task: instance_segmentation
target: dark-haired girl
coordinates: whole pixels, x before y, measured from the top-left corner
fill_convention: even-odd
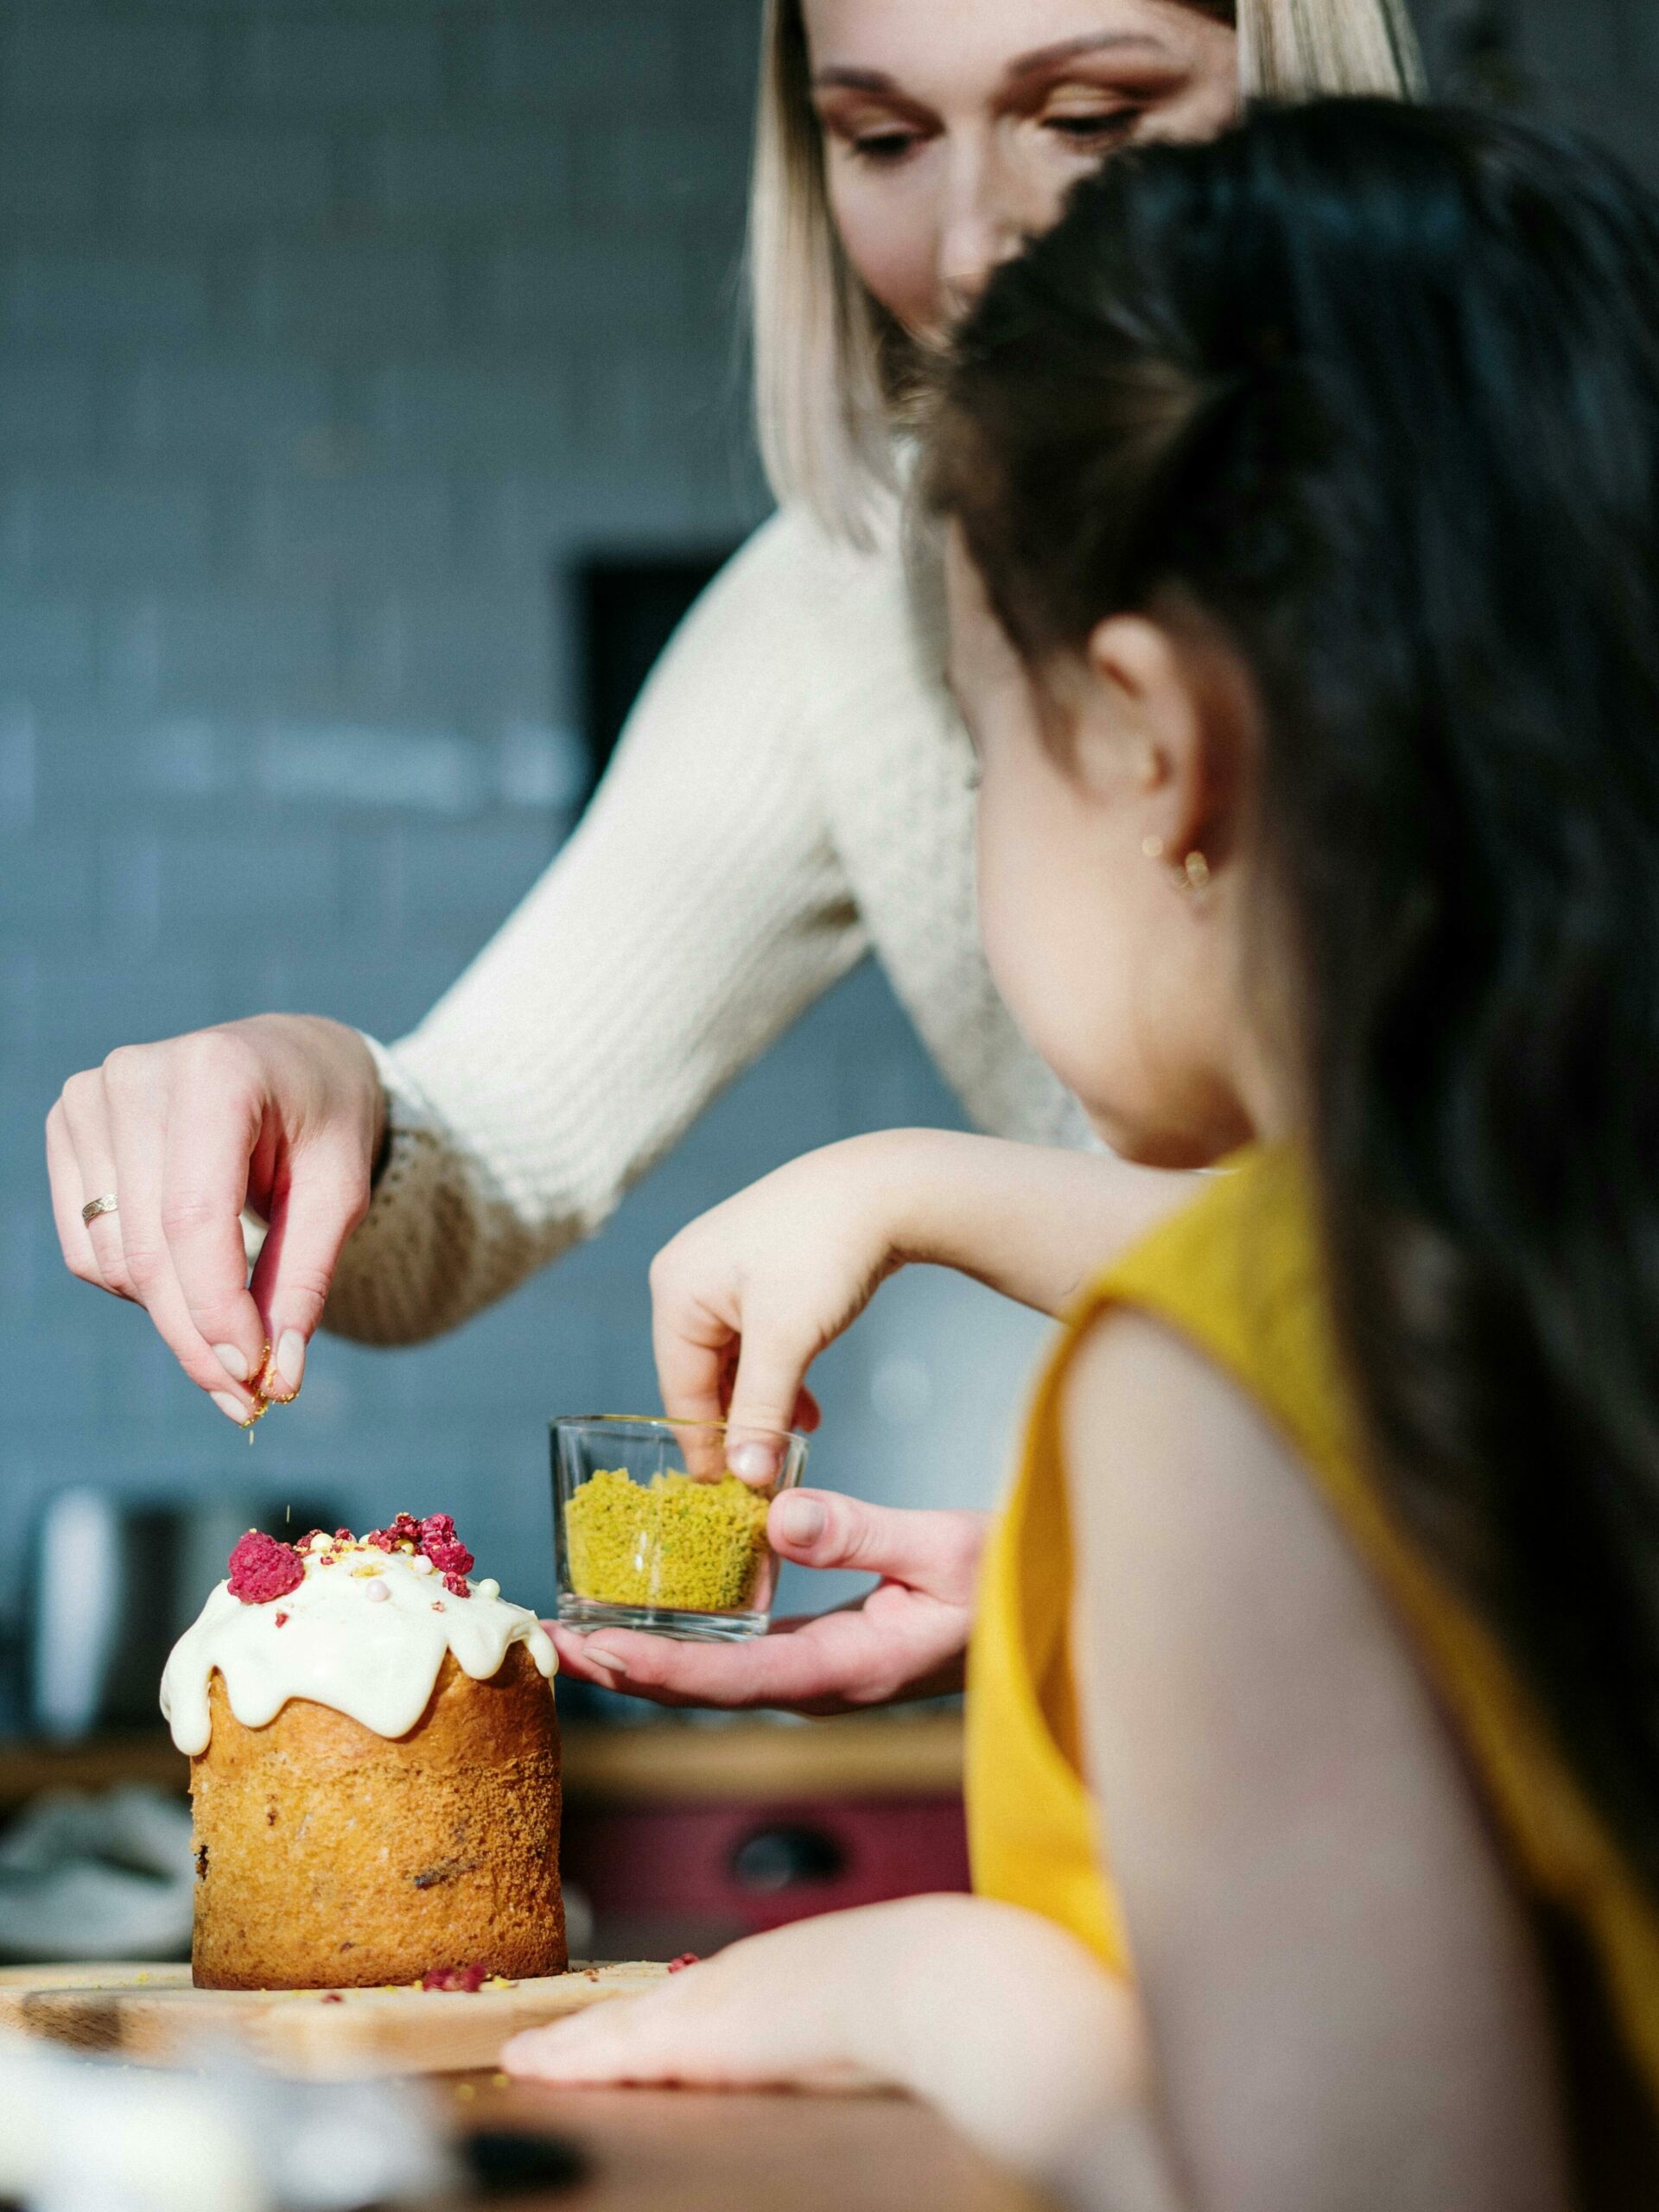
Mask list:
[[[1494,124],[1375,104],[1262,113],[1217,146],[1141,153],[1079,191],[1059,227],[995,279],[963,336],[932,448],[931,484],[952,531],[953,647],[979,750],[982,923],[998,981],[1024,1028],[1119,1149],[1152,1162],[1226,1162],[1198,1198],[1072,1296],[981,1588],[969,1703],[976,1900],[931,1898],[813,1923],[737,1948],[657,1997],[522,2041],[513,2063],[556,2078],[893,2079],[926,2091],[1006,2155],[1054,2171],[1086,2202],[1274,2212],[1523,2212],[1659,2202],[1659,219],[1648,198],[1595,156]],[[799,1342],[839,1327],[899,1259],[944,1259],[1051,1307],[1065,1300],[1027,1154],[910,1132],[815,1154],[691,1229],[666,1268],[674,1338],[753,1350],[789,1307]]]

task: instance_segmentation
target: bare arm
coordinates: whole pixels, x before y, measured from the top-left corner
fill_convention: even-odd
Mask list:
[[[811,1360],[855,1319],[885,1278],[906,1263],[932,1263],[954,1268],[1034,1309],[1057,1315],[1086,1280],[1192,1195],[1191,1177],[1136,1168],[1112,1157],[931,1130],[898,1130],[849,1140],[791,1162],[691,1224],[659,1254],[652,1270],[654,1340],[664,1405],[690,1421],[729,1416],[736,1427],[789,1427]],[[733,1459],[739,1471],[766,1475],[771,1466]]]
[[[1285,1445],[1215,1369],[1153,1322],[1119,1315],[1079,1353],[1065,1412],[1079,1548],[1080,1682],[1091,1773],[1131,1933],[1172,2175],[1192,2212],[1564,2212],[1567,2199],[1547,2018],[1523,1924],[1459,1759],[1398,1627]]]

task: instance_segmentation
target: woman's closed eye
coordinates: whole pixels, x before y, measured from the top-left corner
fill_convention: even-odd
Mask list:
[[[1042,113],[1038,119],[1043,130],[1072,148],[1086,152],[1103,150],[1117,145],[1131,137],[1144,111],[1136,105],[1109,110],[1080,110],[1059,108]]]
[[[889,166],[900,162],[938,134],[938,119],[922,105],[876,88],[830,84],[815,92],[814,103],[823,134],[852,159],[874,166]]]
[[[893,124],[848,135],[846,143],[855,158],[877,166],[893,165],[906,158],[925,142],[925,133]]]

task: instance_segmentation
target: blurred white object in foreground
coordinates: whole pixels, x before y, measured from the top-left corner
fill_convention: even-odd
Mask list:
[[[316,2085],[281,2082],[240,2067],[213,2066],[199,2072],[144,2070],[53,2050],[21,2038],[0,2035],[0,2198],[20,2200],[32,2212],[343,2212],[375,2204],[428,2202],[455,2186],[455,2166],[421,2093],[397,2081]]]

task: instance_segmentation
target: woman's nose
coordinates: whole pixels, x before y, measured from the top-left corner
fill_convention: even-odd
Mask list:
[[[994,156],[975,154],[953,163],[939,230],[938,281],[948,320],[955,321],[972,306],[995,270],[1019,252],[1026,232],[1018,218],[1014,195]]]

